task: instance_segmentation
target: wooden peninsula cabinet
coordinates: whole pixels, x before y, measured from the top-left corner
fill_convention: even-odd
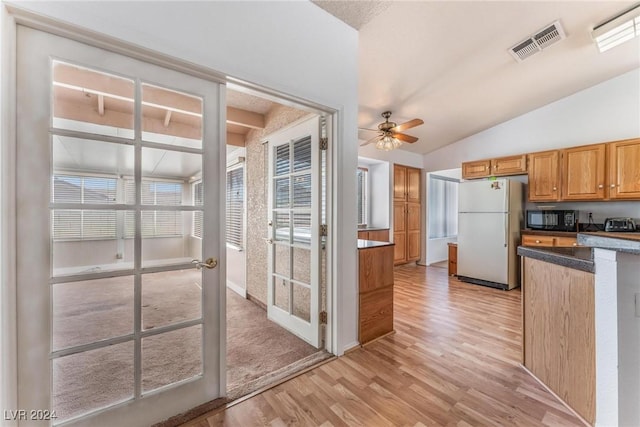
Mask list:
[[[420,259],[421,213],[421,190],[420,186],[421,174],[421,170],[396,164],[394,167],[394,207],[393,211],[394,217],[393,221],[394,225],[393,231],[395,247],[394,260],[395,264],[403,264]]]
[[[394,267],[393,262],[394,244],[371,241],[358,240],[359,302],[359,343],[363,344],[385,335],[393,332],[393,303]]]

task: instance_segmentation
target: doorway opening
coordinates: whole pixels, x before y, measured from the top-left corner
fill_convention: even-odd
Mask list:
[[[227,207],[226,211],[227,265],[227,399],[234,399],[264,387],[331,356],[325,349],[319,324],[317,336],[311,337],[312,315],[318,317],[326,308],[325,251],[321,237],[311,238],[312,228],[326,222],[326,153],[318,146],[320,135],[326,125],[322,116],[301,107],[234,86],[227,89]],[[315,291],[317,300],[310,300]]]

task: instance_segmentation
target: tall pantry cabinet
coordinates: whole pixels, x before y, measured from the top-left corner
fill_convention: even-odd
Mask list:
[[[420,258],[421,244],[421,193],[420,189],[421,173],[420,169],[395,164],[394,167],[394,188],[393,192],[394,200],[394,207],[393,211],[394,219],[394,231],[393,229],[395,247],[394,256],[394,265],[402,264],[418,260]]]

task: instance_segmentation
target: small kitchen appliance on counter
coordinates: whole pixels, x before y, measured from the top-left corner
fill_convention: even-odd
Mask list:
[[[636,225],[634,219],[630,218],[607,218],[605,221],[605,232],[637,232]]]

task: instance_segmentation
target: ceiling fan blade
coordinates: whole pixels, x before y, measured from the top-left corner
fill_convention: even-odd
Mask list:
[[[380,134],[360,144],[361,147],[369,144],[372,143],[381,138]]]
[[[400,133],[393,133],[392,136],[404,142],[409,143],[413,143],[419,140],[418,139],[418,138],[408,135]]]
[[[378,129],[361,128],[360,128],[358,128],[359,130],[366,131],[380,132],[380,130]]]
[[[416,119],[411,120],[402,124],[398,125],[393,128],[389,129],[393,132],[401,132],[408,129],[421,125],[425,122],[424,121],[416,118]]]

